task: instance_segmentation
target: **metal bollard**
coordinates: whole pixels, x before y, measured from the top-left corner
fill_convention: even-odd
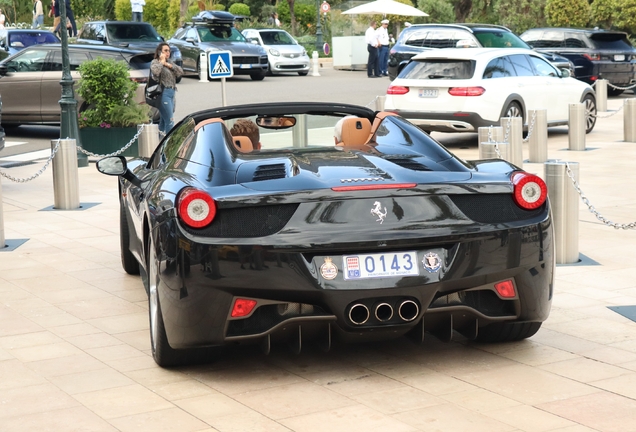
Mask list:
[[[3,249],[6,245],[5,241],[4,228],[3,210],[3,206],[2,187],[1,176],[0,178],[0,249]]]
[[[76,143],[75,139],[60,139],[58,151],[52,161],[54,196],[54,209],[59,210],[74,210],[80,207],[79,197],[78,168],[76,151]],[[57,140],[52,140],[51,145],[52,151],[55,147]]]
[[[504,132],[502,127],[494,126],[492,127],[478,127],[478,143],[487,142],[491,141],[494,142],[504,142]]]
[[[138,138],[138,153],[139,157],[144,158],[150,158],[160,141],[159,136],[159,132],[158,125],[154,124],[145,124],[141,125],[138,125],[138,131],[143,128]]]
[[[320,76],[319,69],[319,55],[317,51],[313,51],[312,56],[312,72],[311,76]]]
[[[585,107],[583,103],[574,103],[569,105],[569,128],[568,132],[569,144],[569,150],[578,151],[585,151],[586,147],[586,130]]]
[[[520,117],[505,117],[501,119],[501,123],[504,130],[509,130],[508,142],[510,143],[510,159],[505,159],[518,167],[523,167],[523,119]]]
[[[496,159],[500,158],[510,162],[511,156],[511,151],[510,144],[506,142],[479,142],[479,159]],[[496,153],[498,149],[499,154]]]
[[[384,111],[384,107],[386,99],[386,96],[384,95],[380,95],[382,96],[376,96],[375,103],[375,107],[376,111]]]
[[[534,163],[543,163],[547,161],[547,144],[548,140],[547,131],[547,109],[539,109],[537,110],[528,110],[528,119],[535,118],[532,128],[532,132],[529,138],[529,162]]]
[[[624,142],[636,142],[636,99],[632,98],[625,100],[624,111]]]
[[[201,54],[200,52],[199,63],[199,82],[208,82],[208,53],[206,52],[202,52]]]
[[[607,110],[607,86],[608,80],[604,79],[600,79],[596,81],[595,89],[596,97],[596,105],[597,111],[606,112]]]
[[[579,165],[575,162],[569,162],[550,160],[545,163],[545,177],[552,211],[555,239],[556,264],[573,264],[579,261],[578,239],[579,207],[578,208],[579,198],[572,181],[566,173],[568,164],[573,176],[578,182],[579,174]]]

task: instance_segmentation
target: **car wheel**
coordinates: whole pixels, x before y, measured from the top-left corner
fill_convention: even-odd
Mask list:
[[[258,72],[260,73],[256,73],[250,74],[250,78],[255,81],[261,81],[264,79],[265,75],[263,72]]]
[[[521,117],[523,120],[523,112],[518,102],[512,102],[505,108],[503,117]]]
[[[152,236],[148,242],[147,258],[148,286],[149,315],[151,344],[152,354],[155,361],[158,365],[163,367],[176,365],[180,363],[180,353],[170,347],[167,338],[163,320],[159,298],[158,288],[159,276],[159,264],[154,243]]]
[[[274,75],[272,71],[273,71],[271,64],[268,64],[268,69],[266,74],[269,76],[273,76]]]
[[[589,94],[584,97],[583,102],[585,108],[586,130],[586,134],[591,132],[594,129],[597,117],[596,118],[597,112],[595,98],[593,95]]]
[[[132,275],[137,275],[140,273],[139,264],[134,255],[130,252],[129,245],[130,234],[126,212],[124,205],[120,202],[120,245],[122,266],[126,273]]]
[[[180,83],[182,79],[181,75],[180,77],[176,78],[175,82],[178,83]]]
[[[301,76],[307,76],[308,74],[309,73],[305,71],[303,72],[298,72],[298,75]]]
[[[607,95],[610,96],[617,96],[623,93],[625,91],[613,88],[608,86],[607,91]]]
[[[529,322],[521,323],[514,322],[510,323],[495,323],[479,328],[477,336],[475,340],[479,342],[495,343],[498,342],[508,342],[517,341],[531,337],[539,330],[542,324],[541,322]]]

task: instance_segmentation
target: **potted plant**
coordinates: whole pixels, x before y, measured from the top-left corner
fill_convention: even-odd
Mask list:
[[[79,95],[84,99],[78,120],[82,145],[85,150],[98,154],[110,154],[124,147],[134,136],[137,132],[137,125],[150,122],[150,107],[135,100],[138,83],[130,79],[128,67],[124,61],[120,62],[110,59],[97,58],[80,65],[78,69],[81,76],[77,90]],[[137,156],[137,142],[121,154],[127,156]]]

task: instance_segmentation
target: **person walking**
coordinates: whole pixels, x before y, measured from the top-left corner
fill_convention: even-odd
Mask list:
[[[43,10],[42,1],[40,0],[36,0],[34,1],[33,12],[33,16],[32,29],[42,28],[43,26],[44,14]]]
[[[175,93],[176,91],[176,79],[184,74],[182,68],[172,62],[170,58],[170,48],[167,43],[162,42],[156,47],[154,58],[151,63],[150,70],[155,80],[159,82],[163,88],[161,99],[161,103],[158,108],[160,115],[159,130],[165,134],[174,126]]]
[[[132,21],[137,22],[142,22],[143,20],[143,8],[145,5],[145,0],[130,0],[131,4],[132,12]]]
[[[390,41],[388,32],[387,27],[388,29],[389,19],[385,19],[381,21],[381,27],[376,30],[379,44],[379,69],[382,76],[388,76],[389,45]]]
[[[367,45],[368,55],[367,72],[368,78],[375,78],[380,77],[380,74],[378,58],[379,44],[377,35],[376,31],[377,23],[371,20],[369,28],[365,31],[365,41]]]
[[[1,8],[0,11],[0,29],[5,29],[5,24],[6,18]]]
[[[65,7],[66,11],[67,23],[62,23],[61,20],[57,22],[59,23],[54,27],[54,32],[55,32],[61,35],[61,31],[68,28],[69,36],[77,37],[77,27],[72,8],[70,0],[65,0]],[[54,0],[54,4],[53,8],[55,17],[61,17],[60,0]]]

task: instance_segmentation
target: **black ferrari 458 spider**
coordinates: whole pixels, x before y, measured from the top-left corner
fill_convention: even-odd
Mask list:
[[[550,311],[555,263],[553,229],[545,183],[538,177],[502,160],[463,161],[402,117],[347,104],[309,103],[280,103],[225,107],[191,114],[178,123],[162,141],[149,160],[108,157],[97,162],[100,172],[119,176],[122,263],[129,274],[141,274],[149,299],[151,343],[154,358],[161,367],[186,362],[196,348],[258,342],[267,353],[272,343],[283,340],[298,351],[308,338],[328,349],[333,340],[364,341],[408,335],[420,341],[426,332],[449,341],[455,331],[478,341],[514,341],[535,335]],[[246,118],[258,125],[260,139],[229,132]],[[342,130],[334,141],[335,124]]]

